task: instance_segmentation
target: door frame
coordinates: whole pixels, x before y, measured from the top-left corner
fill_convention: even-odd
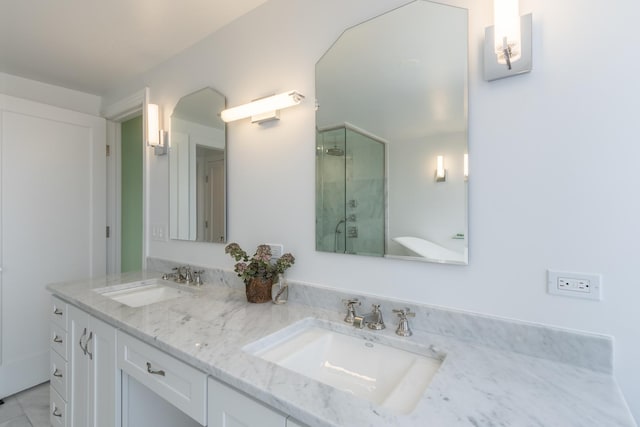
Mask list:
[[[110,236],[107,240],[107,274],[121,273],[121,177],[122,145],[121,123],[138,116],[143,115],[143,149],[142,180],[143,208],[142,245],[142,268],[146,270],[146,260],[148,253],[147,234],[149,195],[147,187],[149,169],[148,165],[149,159],[148,150],[146,150],[147,130],[147,115],[145,106],[149,103],[150,88],[146,87],[104,108],[102,114],[107,121],[107,144],[110,148],[110,154],[107,158],[107,224],[110,228]]]

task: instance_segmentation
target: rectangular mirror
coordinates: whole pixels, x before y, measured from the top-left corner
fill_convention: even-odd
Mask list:
[[[316,64],[316,92],[318,109],[316,115],[316,250],[321,251],[459,264],[468,264],[467,182],[468,178],[467,135],[468,51],[468,10],[423,0],[418,0],[346,30]],[[440,163],[441,175],[436,171]]]
[[[226,126],[219,116],[221,111],[226,108],[226,100],[224,96],[212,88],[205,88],[180,98],[171,116],[171,138],[169,154],[170,180],[170,235],[171,239],[226,243]]]

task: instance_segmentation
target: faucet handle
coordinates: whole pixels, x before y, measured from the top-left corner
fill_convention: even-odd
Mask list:
[[[354,298],[352,299],[343,299],[342,301],[347,307],[348,308],[353,308],[355,305],[360,306],[361,304],[359,300],[360,299]]]
[[[198,271],[193,271],[194,281],[196,286],[201,286],[203,283],[201,276],[204,272],[204,270],[196,270]]]
[[[416,316],[415,312],[411,312],[410,308],[406,307],[408,308],[400,309],[393,309],[392,311],[398,315],[401,319],[405,319],[408,317],[414,317]]]
[[[400,336],[407,337],[412,335],[412,332],[410,328],[409,323],[407,317],[415,317],[415,313],[410,311],[410,308],[406,308],[404,309],[393,309],[392,311],[398,315],[400,319],[399,320],[398,328],[396,330],[396,334]]]
[[[355,305],[360,306],[361,304],[359,300],[360,299],[354,298],[352,299],[343,299],[342,302],[346,305],[347,309],[347,314],[344,319],[345,322],[349,323],[353,323],[355,319]]]

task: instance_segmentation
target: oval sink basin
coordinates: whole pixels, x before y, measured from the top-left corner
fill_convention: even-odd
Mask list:
[[[401,414],[411,413],[442,363],[442,358],[434,358],[333,331],[315,325],[295,331],[274,343],[270,340],[262,346],[260,341],[245,347],[246,351],[259,357],[323,383],[363,398]]]
[[[119,285],[117,285],[93,290],[100,294],[130,307],[139,307],[184,296],[191,292],[184,288],[179,288],[177,284],[160,279],[150,279],[146,280]]]

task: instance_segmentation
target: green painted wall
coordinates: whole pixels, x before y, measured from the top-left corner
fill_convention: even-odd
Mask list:
[[[143,203],[142,184],[143,146],[143,133],[142,116],[121,123],[122,144],[121,179],[121,267],[122,272],[141,270],[142,266],[142,251]]]

